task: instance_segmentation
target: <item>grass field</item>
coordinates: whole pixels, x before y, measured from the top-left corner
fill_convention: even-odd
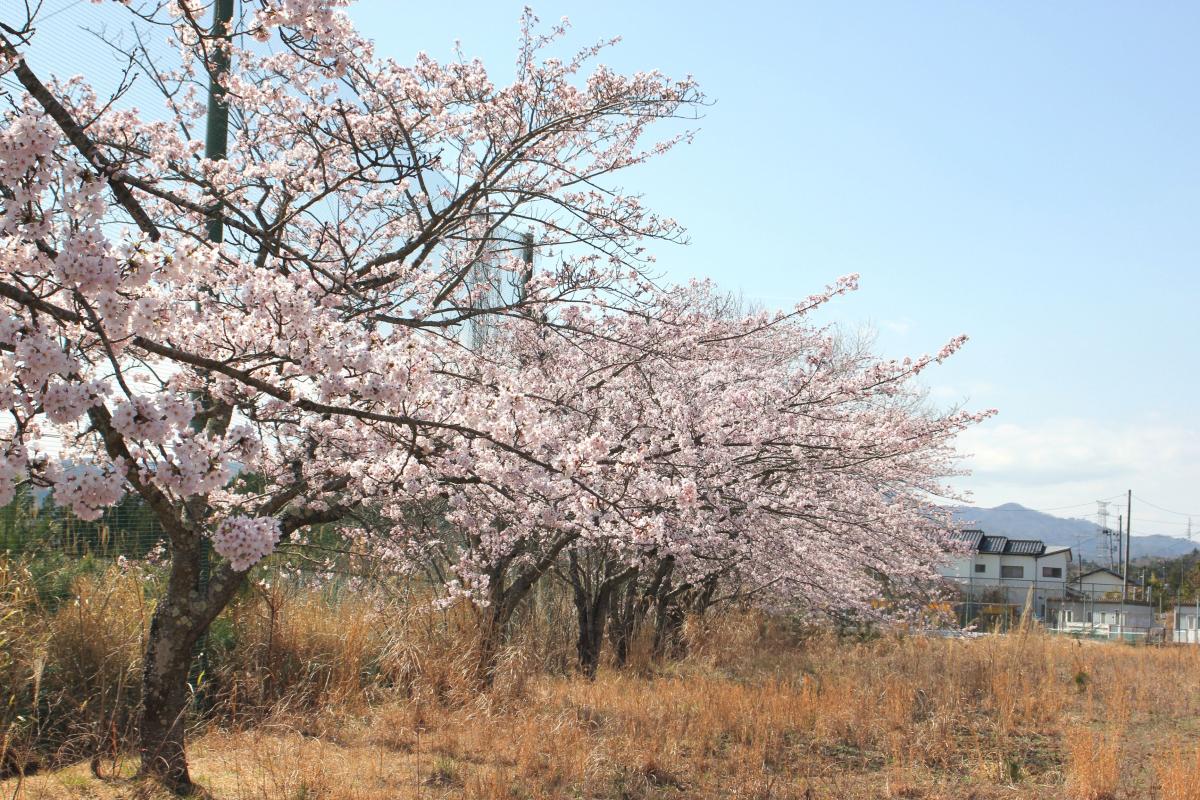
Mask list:
[[[325,603],[294,597],[277,607],[258,599],[237,610],[244,633],[239,647],[254,651],[268,668],[273,688],[249,682],[250,662],[241,685],[226,675],[220,711],[196,722],[191,753],[193,776],[212,798],[275,800],[422,798],[978,798],[1151,798],[1200,800],[1200,648],[1091,643],[1053,637],[1033,627],[1009,635],[962,640],[895,634],[864,640],[796,630],[754,613],[725,614],[689,623],[687,656],[659,665],[639,657],[627,670],[603,669],[594,683],[577,677],[544,651],[513,646],[493,691],[481,694],[455,675],[461,663],[445,631],[398,647],[395,626],[386,637],[375,630],[393,616],[380,609],[339,617]],[[98,747],[93,764],[60,762],[0,783],[0,799],[153,797],[154,790],[133,780],[134,765],[114,726],[112,748]],[[410,679],[379,678],[385,648]],[[128,601],[103,612],[125,616],[138,604]],[[285,664],[322,665],[286,675]],[[87,624],[116,636],[101,617]],[[264,657],[264,636],[275,652]],[[406,636],[419,634],[409,619]],[[229,693],[239,684],[242,701]]]

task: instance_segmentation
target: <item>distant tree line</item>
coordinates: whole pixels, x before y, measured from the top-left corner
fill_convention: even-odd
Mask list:
[[[1130,577],[1141,580],[1144,569],[1146,585],[1152,587],[1155,594],[1161,594],[1165,602],[1172,603],[1176,598],[1185,603],[1194,602],[1200,595],[1200,549],[1194,549],[1191,553],[1167,559],[1148,559],[1142,560],[1130,566]]]

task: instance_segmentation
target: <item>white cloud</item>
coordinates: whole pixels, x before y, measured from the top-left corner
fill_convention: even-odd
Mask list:
[[[1168,508],[1184,511],[1200,511],[1200,439],[1191,428],[1167,420],[1149,419],[1114,426],[1083,418],[1063,418],[1026,425],[993,421],[966,432],[958,442],[972,476],[957,480],[956,486],[972,491],[975,502],[986,507],[1014,501],[1033,508],[1055,508],[1114,497],[1131,488],[1136,495]],[[1141,531],[1181,535],[1186,527],[1186,518],[1159,511],[1145,511],[1140,516],[1147,521]],[[1091,514],[1096,508],[1082,505],[1079,515]],[[1135,533],[1139,517],[1135,500]],[[1149,520],[1159,521],[1152,529]]]

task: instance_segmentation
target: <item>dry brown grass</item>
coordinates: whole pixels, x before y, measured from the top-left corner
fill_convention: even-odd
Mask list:
[[[42,762],[115,755],[131,732],[138,691],[142,645],[151,610],[146,581],[115,569],[101,575],[80,575],[71,582],[71,597],[50,609],[34,590],[33,580],[24,566],[0,560],[0,774]]]
[[[1200,800],[1200,746],[1187,747],[1182,746],[1161,752],[1155,761],[1155,766],[1161,800]]]
[[[1113,800],[1117,797],[1121,780],[1121,765],[1120,761],[1121,735],[1120,730],[1100,731],[1084,726],[1077,726],[1068,731],[1066,737],[1068,755],[1067,788],[1069,796],[1075,800]]]
[[[1200,648],[1151,648],[1075,642],[1028,630],[1004,637],[951,640],[896,634],[869,641],[841,640],[829,634],[799,634],[762,615],[731,613],[688,623],[689,656],[678,663],[653,664],[642,641],[628,670],[603,669],[594,683],[570,675],[569,622],[552,596],[541,597],[508,649],[494,691],[480,694],[471,680],[473,621],[468,612],[433,613],[426,602],[384,603],[357,595],[339,598],[265,587],[241,599],[213,652],[214,715],[198,724],[192,750],[193,774],[211,796],[223,800],[425,798],[784,798],[943,798],[1200,799]],[[137,628],[131,607],[119,621],[96,605],[66,606],[53,615],[41,638],[26,639],[44,658],[71,643],[90,654],[80,674],[107,675],[100,688],[120,681]],[[81,765],[0,783],[0,798],[148,797],[152,790],[130,782],[131,761],[117,759],[102,768],[109,780],[97,781]],[[85,620],[94,634],[86,649],[75,637]]]

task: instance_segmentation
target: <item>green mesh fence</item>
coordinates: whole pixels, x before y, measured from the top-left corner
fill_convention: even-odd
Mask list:
[[[54,504],[52,495],[35,496],[27,487],[21,486],[9,504],[0,508],[0,555],[17,556],[51,556],[113,560],[123,556],[130,559],[145,559],[164,539],[164,533],[156,518],[138,497],[128,494],[119,504],[106,510],[100,519],[93,521],[79,519],[65,509]]]

